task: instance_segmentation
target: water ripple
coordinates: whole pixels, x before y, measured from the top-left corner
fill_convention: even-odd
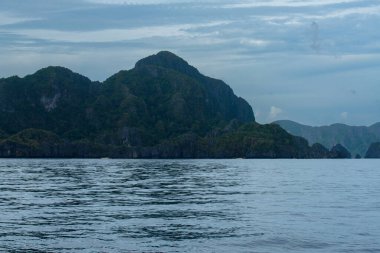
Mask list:
[[[0,160],[0,252],[230,252],[380,252],[380,179],[379,160],[344,160],[337,161],[313,160],[74,160]]]

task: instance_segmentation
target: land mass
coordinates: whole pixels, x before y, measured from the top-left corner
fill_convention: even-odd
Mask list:
[[[365,157],[370,145],[375,142],[380,142],[380,123],[374,124],[368,127],[364,126],[350,126],[343,124],[333,124],[329,126],[324,126],[316,127],[304,125],[290,120],[282,120],[274,122],[274,123],[279,125],[289,133],[298,136],[305,138],[310,144],[319,143],[328,148],[332,148],[335,144],[340,144],[347,148],[349,152],[357,157]]]
[[[256,122],[252,108],[244,99],[237,97],[229,86],[222,81],[202,75],[198,70],[179,57],[170,52],[163,51],[138,61],[133,69],[120,71],[103,82],[94,82],[86,77],[62,67],[47,67],[23,78],[16,76],[0,79],[0,157],[96,158],[101,157],[124,158],[349,158],[348,152],[344,147],[337,145],[329,150],[319,144],[310,145],[304,138],[291,135],[276,124],[261,125]]]
[[[377,143],[372,143],[367,152],[366,153],[365,158],[380,158],[380,142],[375,142]]]

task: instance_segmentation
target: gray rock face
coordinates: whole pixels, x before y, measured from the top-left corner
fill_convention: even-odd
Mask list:
[[[50,111],[54,110],[57,106],[57,102],[58,102],[61,95],[62,94],[58,93],[51,97],[42,96],[40,100],[44,107],[46,111],[50,112]]]

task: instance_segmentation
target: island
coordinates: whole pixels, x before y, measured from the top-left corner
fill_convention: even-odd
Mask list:
[[[343,147],[339,145],[329,150],[320,144],[309,145],[308,140],[290,134],[276,124],[260,124],[256,122],[252,108],[243,98],[236,96],[231,88],[224,82],[204,75],[177,55],[167,51],[163,51],[138,61],[133,69],[120,71],[103,82],[93,82],[88,78],[63,67],[48,67],[21,78],[17,76],[0,79],[0,157],[31,158],[202,158],[348,158],[352,155]]]

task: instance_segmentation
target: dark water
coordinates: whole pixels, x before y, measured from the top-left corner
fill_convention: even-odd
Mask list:
[[[0,252],[380,252],[380,160],[173,160],[0,160]]]

